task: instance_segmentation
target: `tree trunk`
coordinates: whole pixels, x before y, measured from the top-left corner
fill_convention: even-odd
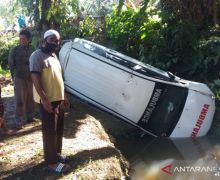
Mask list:
[[[45,31],[49,29],[50,29],[50,23],[48,19],[47,20],[49,10],[50,10],[52,2],[50,1],[52,0],[42,0],[41,11],[41,18],[39,24],[39,30],[43,31],[41,30]]]
[[[117,15],[120,15],[121,13],[122,7],[124,3],[124,0],[119,0],[119,3],[117,9]]]

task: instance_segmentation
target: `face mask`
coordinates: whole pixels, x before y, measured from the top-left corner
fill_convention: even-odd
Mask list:
[[[55,52],[58,46],[57,44],[49,43],[47,41],[44,47],[42,47],[42,51],[46,53],[51,53]]]

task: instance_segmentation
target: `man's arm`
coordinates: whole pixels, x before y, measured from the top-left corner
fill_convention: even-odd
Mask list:
[[[15,65],[14,58],[15,48],[12,48],[9,53],[8,60],[9,67],[12,78],[14,78],[14,73]]]
[[[70,107],[70,103],[68,98],[65,92],[64,97],[64,99],[61,103],[61,108],[65,109],[63,108],[69,108]]]
[[[31,75],[32,81],[36,90],[40,97],[41,101],[42,104],[45,110],[50,113],[53,111],[51,103],[48,99],[42,85],[41,77],[40,73],[31,72]]]

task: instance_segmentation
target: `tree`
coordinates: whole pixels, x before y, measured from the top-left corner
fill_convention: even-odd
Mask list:
[[[35,4],[35,0],[16,0],[15,3],[14,7],[20,7],[20,8],[22,12],[22,14],[26,14],[27,15],[31,14],[31,13],[33,10],[33,5]]]
[[[35,8],[41,8],[38,10],[40,13],[39,19],[40,18],[38,23],[37,26],[38,31],[46,30],[50,28],[50,19],[48,18],[48,14],[52,4],[51,0],[42,0],[40,5],[39,3],[37,4],[41,6]],[[40,0],[36,0],[38,1]]]
[[[5,1],[4,3],[0,3],[0,9],[1,15],[0,13],[0,18],[4,20],[3,22],[4,22],[3,24],[4,28],[5,28],[12,24],[16,21],[16,16],[20,11],[21,13],[21,8],[17,7],[19,6],[14,6],[15,2],[14,0],[9,0],[11,1]]]
[[[199,28],[204,28],[208,26],[212,26],[219,25],[220,21],[220,1],[218,0],[181,0],[161,0],[161,4],[163,9],[169,11],[174,14],[177,18],[186,22],[191,23],[195,25]]]
[[[38,12],[38,16],[35,20],[38,22],[37,26],[38,31],[44,31],[50,28],[51,28],[59,30],[60,28],[60,26],[65,20],[69,18],[68,15],[72,14],[71,13],[71,11],[77,14],[79,13],[78,0],[36,0],[36,12]]]

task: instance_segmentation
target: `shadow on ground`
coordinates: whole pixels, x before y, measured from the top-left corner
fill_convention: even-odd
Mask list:
[[[70,172],[68,173],[76,171],[78,168],[84,166],[87,162],[88,164],[88,160],[92,160],[92,161],[105,159],[109,157],[116,156],[120,159],[120,154],[115,148],[109,147],[105,147],[99,149],[87,150],[80,152],[75,155],[70,157],[72,161],[68,162],[71,167]],[[45,171],[45,166],[44,162],[39,164],[35,165],[34,166],[29,164],[29,168],[21,169],[20,169],[18,173],[13,172],[15,171],[14,169],[4,173],[3,175],[4,177],[4,174],[12,174],[8,176],[4,179],[8,179],[12,180],[16,179],[31,180],[29,179],[35,180],[46,179],[50,178],[55,179],[63,177],[63,174],[60,175]],[[120,168],[124,169],[126,168],[122,163]],[[68,174],[67,172],[65,175]]]
[[[73,102],[72,106],[65,114],[64,137],[63,152],[72,158],[71,159],[70,163],[71,169],[69,173],[60,175],[45,171],[44,169],[46,166],[43,160],[43,156],[41,130],[41,124],[39,119],[35,122],[26,125],[24,129],[18,130],[15,135],[6,137],[4,137],[4,141],[7,145],[1,149],[5,152],[4,156],[0,157],[0,179],[25,179],[29,180],[40,179],[69,179],[81,177],[85,179],[101,179],[105,178],[112,179],[119,179],[123,176],[127,176],[127,171],[128,165],[126,161],[120,153],[111,142],[108,136],[101,125],[96,119],[89,115],[87,109],[83,108],[85,106],[77,102]],[[14,103],[13,97],[8,97],[4,99],[7,107],[11,105],[11,109],[7,109],[6,118],[7,121],[13,121],[14,109],[12,103]],[[86,171],[87,176],[82,176],[80,171]],[[102,176],[100,178],[100,174],[107,174]]]

